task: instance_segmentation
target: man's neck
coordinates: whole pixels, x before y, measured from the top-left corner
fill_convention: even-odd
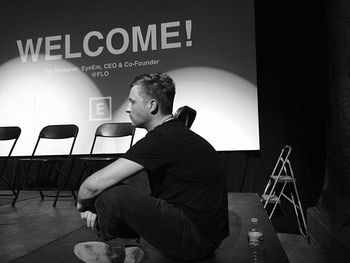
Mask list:
[[[172,119],[173,117],[172,113],[167,115],[161,115],[154,118],[149,124],[146,128],[146,129],[148,132],[152,130],[156,127]]]

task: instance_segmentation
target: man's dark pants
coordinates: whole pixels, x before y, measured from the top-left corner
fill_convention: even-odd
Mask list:
[[[166,256],[183,260],[193,261],[207,258],[211,256],[216,248],[215,245],[200,236],[195,226],[191,220],[183,210],[165,201],[146,194],[142,193],[135,188],[124,184],[119,184],[101,193],[96,200],[95,205],[98,217],[100,236],[102,240],[107,241],[118,237],[129,239],[140,237],[140,236]]]

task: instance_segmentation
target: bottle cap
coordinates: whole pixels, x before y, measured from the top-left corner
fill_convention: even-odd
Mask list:
[[[257,223],[258,222],[258,218],[251,218],[251,222],[253,223]]]

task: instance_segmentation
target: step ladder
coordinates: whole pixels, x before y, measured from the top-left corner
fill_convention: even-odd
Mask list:
[[[266,210],[268,205],[272,204],[273,206],[271,210],[268,214],[269,218],[271,219],[273,215],[278,204],[280,204],[283,200],[287,200],[293,205],[300,233],[310,244],[310,239],[302,207],[299,196],[293,171],[289,157],[293,148],[289,145],[285,145],[281,151],[272,173],[266,186],[264,192],[261,197],[261,200],[264,205],[264,207]]]

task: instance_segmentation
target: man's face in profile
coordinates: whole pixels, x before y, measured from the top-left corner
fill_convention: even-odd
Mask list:
[[[148,101],[145,97],[143,92],[142,91],[142,87],[136,85],[131,88],[129,96],[129,102],[128,107],[126,112],[129,114],[129,117],[131,121],[135,127],[144,128],[150,118],[149,109],[147,101]]]

